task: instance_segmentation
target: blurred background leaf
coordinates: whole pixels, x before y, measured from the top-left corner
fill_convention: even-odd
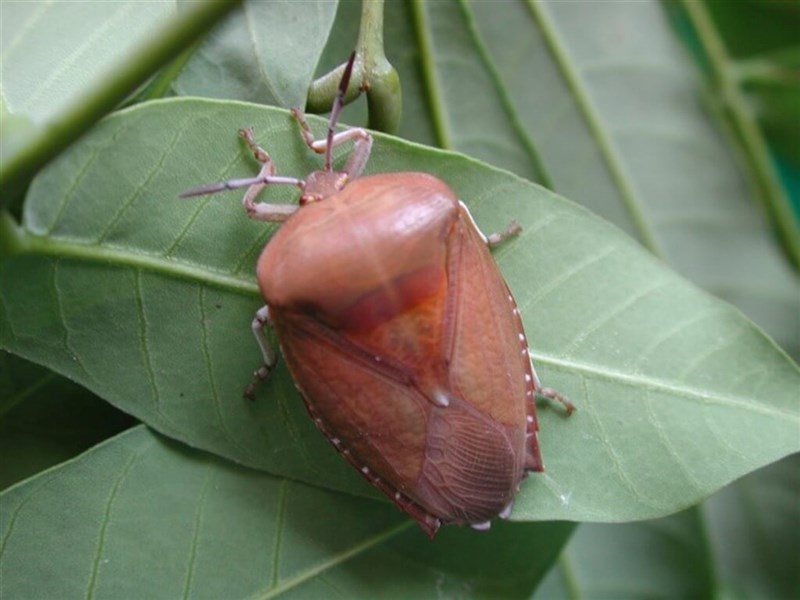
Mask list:
[[[219,27],[215,29],[195,51],[172,83],[172,92],[177,95],[190,95],[248,101],[285,107],[304,106],[306,97],[318,60],[329,34],[337,8],[337,2],[248,2]]]
[[[0,131],[0,207],[17,203],[34,173],[77,139],[99,119],[112,110],[158,69],[171,60],[241,2],[234,0],[207,0],[203,2],[167,2],[145,3],[124,0],[112,2],[69,1],[0,3],[0,69],[3,75],[0,84],[2,127]]]
[[[797,169],[800,163],[800,140],[797,136],[798,102],[800,98],[800,38],[797,34],[800,18],[796,3],[747,0],[733,4],[712,0],[697,1],[667,2],[669,11],[703,71],[707,102],[711,111],[732,137],[764,209],[788,259],[795,269],[800,269],[800,187],[781,184],[781,177],[788,182],[781,164],[787,162]]]
[[[401,75],[405,110],[400,136],[427,144],[461,151],[487,162],[507,168],[579,202],[613,222],[685,276],[744,311],[796,358],[800,355],[800,287],[791,261],[796,261],[797,218],[786,211],[786,189],[800,190],[796,156],[796,95],[797,49],[796,6],[781,2],[707,2],[708,14],[718,22],[713,30],[723,41],[728,60],[721,62],[745,100],[736,104],[736,121],[727,121],[726,106],[711,84],[704,94],[658,3],[505,2],[497,3],[458,1],[428,3],[413,0],[386,5],[386,53]],[[354,2],[285,3],[277,9],[266,2],[248,2],[244,12],[231,18],[204,43],[195,41],[205,28],[196,22],[187,28],[165,32],[148,26],[118,29],[110,36],[116,16],[93,22],[92,17],[101,15],[96,3],[69,3],[69,10],[88,9],[84,18],[89,35],[42,36],[47,28],[64,24],[52,17],[68,3],[0,3],[3,25],[1,61],[3,72],[0,139],[5,167],[10,157],[37,145],[51,158],[74,140],[75,135],[46,135],[36,114],[21,110],[20,98],[43,98],[53,107],[65,101],[69,106],[90,108],[76,120],[66,113],[67,131],[78,132],[112,107],[86,102],[86,90],[112,88],[103,99],[128,97],[130,102],[183,93],[274,103],[285,107],[299,102],[315,64],[319,76],[340,63],[354,46],[359,24],[359,4]],[[593,569],[590,555],[584,579],[562,577],[569,586],[546,597],[575,594],[578,589],[587,597],[608,596],[640,596],[654,590],[671,590],[675,596],[717,590],[722,594],[784,597],[797,594],[797,578],[783,560],[797,556],[796,547],[787,541],[787,529],[775,525],[780,519],[760,523],[758,509],[750,500],[775,488],[796,501],[776,500],[771,506],[785,523],[796,523],[798,514],[796,472],[777,464],[762,479],[759,471],[690,513],[668,518],[676,521],[666,524],[587,525],[587,539],[604,540],[594,528],[607,528],[610,541],[606,540],[606,567],[639,565],[647,575],[638,579],[628,570],[624,577],[612,569],[605,574]],[[434,558],[427,568],[400,558],[399,550],[370,549],[357,556],[327,549],[320,565],[344,557],[335,577],[332,570],[308,579],[310,587],[275,587],[275,580],[253,582],[252,574],[238,578],[237,561],[222,561],[228,570],[207,589],[224,589],[223,595],[247,588],[269,596],[281,591],[303,595],[308,589],[330,591],[330,580],[350,595],[374,595],[378,591],[414,589],[422,596],[528,596],[546,567],[539,559],[550,562],[569,530],[537,530],[535,534],[519,528],[539,526],[534,524],[513,523],[506,527],[499,523],[490,538],[459,530],[447,530],[442,534],[474,555],[494,556],[493,538],[512,545],[503,537],[510,532],[524,536],[524,545],[541,538],[545,547],[520,546],[520,552],[537,560],[529,569],[510,560],[506,563],[520,573],[516,582],[509,569],[502,575],[490,565],[483,587],[470,573],[451,568],[441,570]],[[72,407],[51,399],[37,407],[35,390],[48,390],[51,376],[18,377],[28,368],[3,362],[1,406],[15,405],[0,416],[2,431],[3,456],[12,457],[0,472],[8,484],[80,451],[97,439],[111,435],[131,423],[107,407],[77,408],[75,412],[85,412],[88,433],[58,439],[54,452],[31,423],[45,423],[58,415],[58,407]],[[241,125],[255,125],[263,143],[279,157],[279,167],[293,165],[302,148],[285,145],[281,136],[272,139],[270,126],[254,122],[219,125],[209,121],[211,145],[222,144],[230,158],[226,163],[202,144],[171,149],[198,163],[195,183],[205,182],[226,168],[250,171],[233,131]],[[4,539],[19,541],[18,536],[27,529],[31,540],[52,550],[42,554],[41,547],[0,545],[0,578],[22,562],[40,571],[60,546],[52,536],[60,531],[45,514],[34,511],[22,530],[3,522]],[[545,409],[548,429],[543,431],[549,469],[566,472],[569,466],[593,464],[569,451],[570,432],[587,432],[585,422],[562,422]],[[156,56],[172,61],[134,95],[130,96],[137,84],[122,88],[96,68],[106,57],[118,60],[120,81],[138,81],[143,63],[131,44],[138,32],[144,31],[144,44],[172,50]],[[243,277],[227,284],[244,285],[243,304],[229,313],[230,304],[220,309],[207,297],[209,311],[202,317],[221,324],[257,301],[248,266],[264,233],[252,227],[253,254],[243,255],[233,268]],[[561,377],[553,359],[561,351],[559,337],[530,335],[543,363],[542,371],[551,379]],[[0,215],[0,264],[20,250],[18,232],[9,226],[8,215]],[[136,590],[153,589],[129,571],[104,571],[97,569],[107,590],[119,590],[113,586],[134,585]],[[81,501],[69,502],[78,518],[63,530],[82,541],[99,539],[95,521],[81,521]],[[201,590],[184,584],[194,578],[192,570],[169,569],[167,576],[156,578],[165,597],[171,589]],[[528,288],[522,274],[533,266],[518,259],[514,252],[500,252],[500,261],[505,271],[513,275],[512,285]],[[224,201],[208,215],[221,219],[220,226],[229,231],[244,232],[240,212]],[[53,471],[46,471],[2,494],[3,506],[13,506],[21,494],[28,494]],[[124,535],[108,538],[124,549],[113,557],[123,563],[137,558],[136,546],[124,543],[127,536],[135,540],[135,532],[126,529]],[[241,350],[225,358],[220,366],[229,366],[232,379],[252,368]],[[25,75],[28,61],[30,66],[59,64],[60,74],[28,79],[9,76],[15,72]],[[58,183],[59,189],[39,188],[43,198],[60,197],[81,186],[81,172],[74,172],[74,181]],[[137,185],[144,183],[125,171],[124,147],[120,149],[117,167],[109,179]],[[92,577],[81,579],[62,564],[53,568],[70,574],[61,580],[62,585],[75,584],[81,596]],[[765,145],[760,147],[756,124],[763,126],[780,164],[776,172]],[[347,506],[372,506],[400,518],[389,505],[347,496]],[[761,382],[747,370],[756,366],[745,352],[740,369],[747,384],[758,388]],[[123,289],[109,278],[97,290],[99,297],[106,293],[111,304]],[[8,287],[8,278],[0,279],[0,292],[35,303],[43,300]],[[229,409],[222,406],[207,422],[207,435],[225,436],[218,426],[219,416]],[[51,363],[57,346],[43,338],[35,353]],[[684,340],[690,349],[713,351],[714,341],[725,338]],[[502,226],[503,212],[487,210],[482,224],[488,228]],[[364,108],[355,105],[347,110],[344,122],[364,122]],[[13,443],[18,431],[32,431],[41,444]],[[92,334],[92,327],[85,331],[63,331],[68,346],[81,336],[88,341]],[[66,85],[63,95],[48,95],[37,91],[36,85]],[[188,480],[171,488],[188,499],[197,486]],[[206,259],[213,261],[222,240],[215,237],[213,245],[204,239]],[[22,188],[4,185],[0,193],[4,202],[21,193]],[[256,417],[274,416],[275,404],[259,403]],[[374,164],[376,168],[388,168],[399,161],[391,152]],[[252,342],[240,333],[234,319],[230,324],[231,335],[245,346]],[[57,378],[51,398],[72,398]],[[156,517],[145,502],[135,514],[136,520]],[[120,206],[124,199],[112,189],[107,192],[109,207]],[[132,4],[117,3],[133,22],[150,14],[130,14]],[[409,547],[409,557],[436,547],[424,544]],[[727,460],[727,452],[707,457],[717,468]],[[131,378],[130,372],[104,373],[109,380]],[[760,442],[754,441],[738,447],[746,457]],[[31,43],[22,55],[12,48],[21,40]],[[151,306],[169,306],[170,293],[166,293]],[[106,409],[108,429],[93,425],[95,415],[102,421]],[[280,23],[264,17],[279,9],[283,11]],[[37,280],[34,270],[20,280],[26,286]],[[149,379],[170,380],[170,372],[153,373]],[[569,567],[578,550],[571,550],[561,562]],[[418,532],[412,528],[391,538],[401,540]],[[23,183],[28,175],[23,170],[9,174]],[[285,442],[295,446],[296,433],[285,432]],[[96,351],[115,356],[115,348],[98,346]],[[692,42],[692,28],[683,24],[684,38]],[[544,230],[537,230],[538,243],[549,243]],[[644,552],[648,546],[660,553],[654,561]],[[190,473],[186,463],[177,463],[180,476]],[[701,49],[712,39],[707,32],[700,36]],[[220,503],[225,509],[237,503],[228,496]],[[636,587],[620,587],[621,581],[637,580]],[[137,223],[147,231],[155,224],[152,220]],[[294,417],[301,423],[302,410],[296,402]],[[152,139],[154,156],[165,149]],[[782,425],[789,434],[796,425],[790,420]],[[64,43],[62,52],[52,52],[54,42]],[[451,547],[438,558],[459,555]],[[611,423],[615,418],[613,413],[597,413]],[[246,542],[254,545],[265,540],[247,536]],[[613,353],[613,340],[605,338],[604,346]],[[632,547],[642,549],[641,555],[625,554]],[[179,13],[187,3],[177,2],[172,9]],[[337,15],[331,29],[327,30],[334,7]],[[191,452],[164,440],[172,448],[187,454]],[[292,394],[284,378],[281,393]],[[322,439],[311,442],[321,449],[327,449]],[[721,533],[704,534],[703,528],[731,535],[726,539]],[[64,414],[65,432],[74,428]],[[155,207],[154,218],[157,223],[163,209]],[[658,543],[659,539],[672,539],[672,546]],[[315,533],[307,534],[308,540],[323,539]],[[286,42],[275,47],[268,42],[281,39]],[[65,480],[75,477],[75,472],[66,470]],[[699,562],[690,565],[686,557],[696,557]],[[105,241],[116,244],[124,241],[112,237]],[[289,162],[281,161],[279,154],[291,156]],[[776,242],[774,232],[779,231],[782,246]],[[468,177],[459,183],[470,190]],[[610,494],[620,486],[608,483]],[[93,474],[97,468],[89,461],[88,470]],[[709,575],[708,565],[713,562],[716,570]],[[125,337],[124,328],[111,334]],[[176,523],[186,515],[177,510]],[[248,512],[239,526],[256,513]],[[665,3],[671,15],[675,3]],[[63,597],[66,586],[54,591]],[[550,261],[554,273],[560,262]],[[199,168],[206,160],[215,166]],[[58,516],[72,512],[54,509]],[[584,419],[591,415],[585,411],[577,414]],[[796,398],[789,409],[796,414]],[[101,49],[104,44],[111,49],[104,55]],[[627,431],[622,420],[619,435]],[[553,590],[550,578],[544,590]],[[74,401],[76,407],[83,406],[83,399]],[[783,174],[784,189],[776,173]],[[772,221],[763,217],[764,206]],[[457,174],[449,171],[448,175],[458,181]],[[468,563],[471,571],[481,565]],[[625,540],[613,547],[613,539]],[[63,158],[67,166],[74,157]],[[539,318],[528,327],[538,327]],[[626,414],[638,416],[635,408]],[[286,415],[279,406],[280,420]],[[36,314],[28,324],[36,325]],[[332,453],[331,468],[337,463]],[[31,585],[41,584],[30,577]],[[276,448],[285,443],[278,438]],[[89,54],[92,62],[81,59]],[[324,43],[322,56],[316,56]],[[79,487],[68,483],[66,489]],[[419,153],[423,162],[428,155]],[[643,531],[628,528],[644,527]]]
[[[800,593],[800,572],[797,567],[800,559],[800,511],[796,508],[800,484],[800,456],[794,455],[752,474],[733,484],[701,505],[664,519],[615,525],[585,524],[578,529],[560,559],[536,593],[535,598],[577,597],[598,598],[668,597],[673,598],[794,598]]]
[[[135,419],[115,408],[83,387],[47,369],[13,355],[0,351],[0,456],[5,457],[0,463],[0,490],[37,473],[71,458],[136,423]]]

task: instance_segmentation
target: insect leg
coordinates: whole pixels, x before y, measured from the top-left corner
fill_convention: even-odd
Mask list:
[[[541,383],[532,365],[532,369],[534,389],[536,397],[543,398],[556,401],[563,405],[566,411],[567,416],[571,415],[576,410],[576,406],[564,395],[552,388],[546,387],[542,387]]]
[[[507,228],[500,232],[496,232],[486,236],[487,245],[491,248],[498,246],[505,240],[518,234],[523,230],[517,221],[512,220],[512,221]]]
[[[254,198],[270,183],[277,183],[275,175],[275,165],[268,152],[259,146],[255,140],[252,128],[239,129],[239,136],[245,141],[256,159],[263,164],[257,177],[257,181],[249,186],[242,200],[243,206],[249,217],[259,220],[278,222],[284,221],[297,210],[298,206],[262,203],[256,203]],[[303,184],[298,180],[284,182],[296,185],[302,189]]]
[[[353,178],[358,177],[361,173],[368,160],[373,142],[373,138],[369,132],[362,128],[350,128],[332,135],[331,149],[351,140],[355,142],[343,171]],[[316,140],[308,124],[304,113],[299,108],[291,110],[293,116],[298,122],[304,142],[310,149],[319,154],[325,153],[328,148],[328,142],[326,138]]]
[[[518,234],[522,231],[521,227],[514,219],[505,230],[487,235],[484,234],[478,226],[465,203],[459,199],[459,205],[468,218],[470,223],[474,229],[488,246],[492,248],[500,244],[505,240]]]
[[[355,138],[355,142],[344,168],[344,172],[348,174],[349,177],[354,178],[360,176],[369,158],[373,141],[372,136],[364,129],[358,128],[348,130],[335,135],[334,138],[334,145],[352,137]],[[353,134],[345,139],[343,134]],[[341,141],[336,141],[338,137]]]
[[[265,334],[264,327],[271,324],[269,313],[269,307],[265,305],[257,311],[251,325],[253,333],[261,350],[264,362],[262,366],[254,372],[253,378],[245,390],[244,396],[249,399],[254,399],[256,386],[262,381],[267,379],[277,360],[276,354]]]
[[[315,152],[325,154],[325,171],[332,171],[332,150],[337,146],[349,140],[354,140],[354,146],[349,156],[343,172],[352,178],[358,177],[362,172],[370,153],[373,140],[372,136],[363,128],[351,128],[334,134],[335,127],[344,105],[344,100],[350,81],[357,53],[353,52],[346,63],[332,108],[326,138],[319,140],[315,139],[303,111],[297,108],[292,109],[292,114],[299,124],[302,137],[308,147]]]
[[[259,174],[272,176],[276,174],[274,163],[267,151],[260,147],[255,140],[253,128],[249,127],[238,130],[239,135],[246,143],[252,152],[255,158],[264,165],[264,167]]]
[[[268,153],[255,142],[253,130],[249,128],[240,130],[239,134],[246,142],[257,160],[262,163],[262,168],[256,177],[233,179],[217,183],[209,184],[188,190],[179,195],[183,198],[204,195],[247,187],[242,203],[249,217],[263,221],[282,222],[286,220],[297,210],[298,206],[283,204],[255,203],[255,198],[262,189],[268,185],[282,184],[295,186],[302,190],[305,186],[305,181],[295,178],[275,175],[274,163]]]
[[[564,406],[567,416],[571,415],[576,410],[576,406],[564,395],[552,388],[546,387],[537,390],[537,396],[551,400],[555,400]]]

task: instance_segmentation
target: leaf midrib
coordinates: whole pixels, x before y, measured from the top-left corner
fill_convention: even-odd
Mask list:
[[[168,276],[201,282],[239,295],[258,296],[258,288],[254,278],[237,277],[196,264],[165,259],[161,256],[106,246],[98,246],[60,239],[46,238],[27,234],[22,254],[29,254],[67,258],[146,270]],[[594,379],[602,379],[645,390],[662,392],[685,398],[759,414],[774,418],[786,419],[800,425],[800,415],[783,410],[776,406],[749,402],[744,398],[686,385],[677,385],[661,378],[646,375],[625,373],[607,366],[595,364],[584,361],[578,362],[559,356],[531,351],[536,363]]]
[[[258,287],[255,281],[255,273],[250,277],[234,276],[197,263],[165,258],[161,255],[104,245],[100,247],[93,243],[82,243],[78,241],[36,236],[28,233],[23,236],[23,247],[17,255],[33,255],[69,258],[115,266],[129,267],[139,270],[145,270],[179,279],[199,281],[240,295],[255,296],[259,294]]]
[[[344,551],[338,553],[314,566],[308,568],[279,584],[253,597],[264,600],[278,596],[300,585],[306,581],[324,572],[328,571],[358,555],[392,538],[410,527],[414,521],[409,519],[372,536]]]
[[[536,364],[549,366],[555,369],[583,375],[590,375],[594,378],[613,381],[650,391],[658,391],[693,400],[699,400],[712,404],[789,420],[800,425],[800,415],[792,412],[788,412],[772,405],[749,403],[746,399],[720,393],[714,393],[691,386],[681,385],[675,385],[663,379],[639,374],[628,374],[607,367],[586,362],[577,362],[550,354],[544,354],[532,352]]]

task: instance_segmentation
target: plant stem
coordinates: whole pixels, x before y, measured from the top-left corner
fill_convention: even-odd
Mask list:
[[[402,108],[402,96],[399,75],[385,56],[383,37],[383,0],[363,0],[359,35],[356,47],[356,60],[349,88],[344,101],[349,102],[363,91],[367,94],[370,128],[394,134],[399,128]],[[344,68],[344,63],[313,82],[309,89],[307,108],[309,112],[324,113],[330,109],[337,90]]]

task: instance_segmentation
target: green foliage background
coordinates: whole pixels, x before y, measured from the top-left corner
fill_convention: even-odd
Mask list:
[[[793,119],[776,99],[797,94],[795,8],[741,5],[741,15],[776,30],[740,45],[739,23],[721,3],[693,4],[453,1],[386,4],[385,52],[401,76],[404,112],[397,138],[378,134],[368,171],[426,170],[451,183],[487,232],[518,218],[525,232],[495,253],[521,308],[540,377],[570,395],[580,409],[568,420],[548,405],[540,408],[547,473],[526,480],[510,522],[496,522],[489,533],[446,527],[433,543],[344,464],[311,424],[282,364],[253,405],[239,396],[259,356],[247,325],[259,303],[252,265],[273,228],[245,220],[236,195],[178,201],[177,193],[200,183],[253,173],[256,167],[234,133],[251,124],[283,174],[304,175],[319,164],[300,142],[286,107],[303,106],[311,80],[338,65],[357,42],[361,4],[248,2],[225,18],[229,2],[0,4],[2,85],[0,263],[0,386],[0,597],[316,597],[321,595],[423,597],[788,597],[800,593],[798,570],[800,404],[800,295],[796,215],[771,160],[774,151],[791,171],[798,138],[775,124]],[[672,29],[669,17],[694,46],[701,77]],[[344,122],[365,122],[363,101],[346,110]],[[269,190],[272,200],[292,201],[289,190]],[[711,14],[724,26],[719,32],[705,20]],[[209,37],[190,44],[217,19]],[[110,111],[85,137],[78,133]]]

